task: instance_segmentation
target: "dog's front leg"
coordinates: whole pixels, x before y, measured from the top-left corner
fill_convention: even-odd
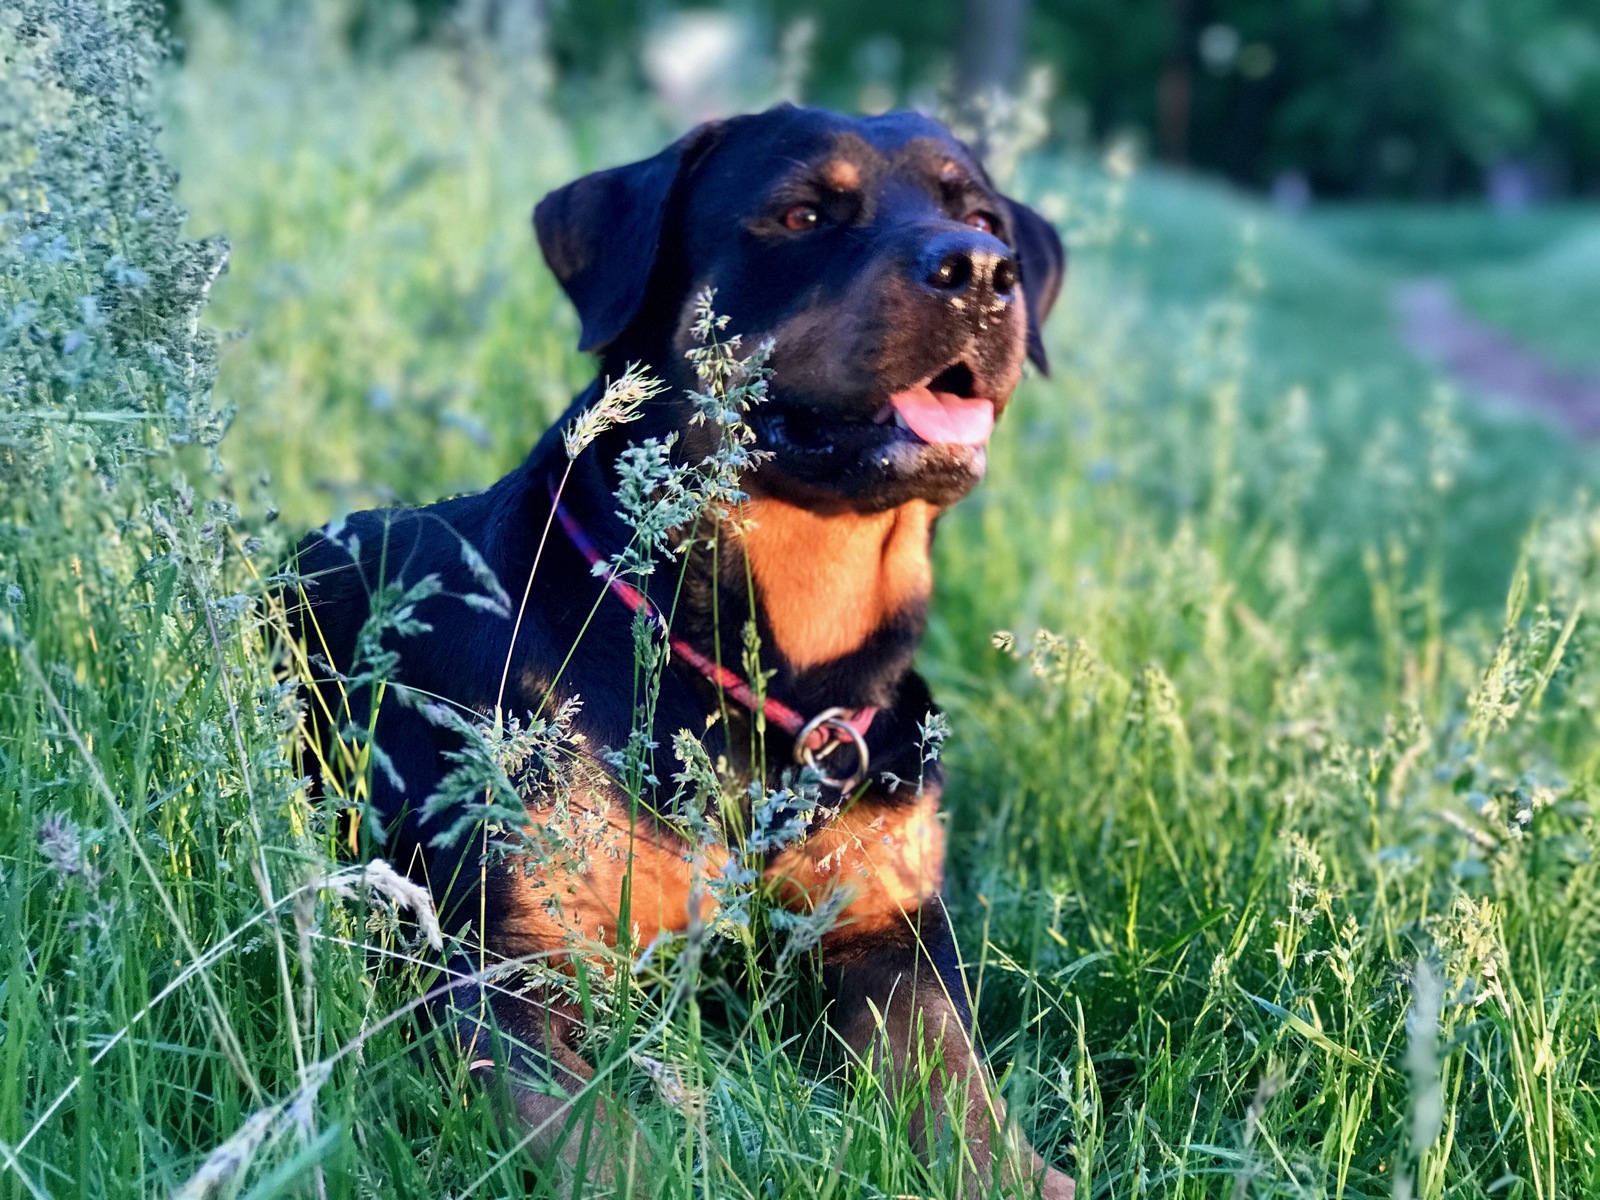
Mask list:
[[[573,1005],[489,990],[469,984],[451,991],[450,1018],[473,1079],[488,1090],[515,1137],[538,1159],[561,1166],[593,1185],[626,1185],[631,1177],[639,1193],[645,1180],[642,1138],[624,1113],[618,1119],[598,1096],[585,1095],[596,1072],[572,1045],[581,1029],[581,1014]]]
[[[893,1096],[926,1087],[926,1096],[912,1113],[910,1133],[919,1152],[930,1155],[943,1143],[953,1141],[968,1160],[968,1196],[988,1195],[997,1184],[1016,1196],[1041,1196],[1046,1200],[1073,1200],[1073,1179],[1046,1164],[1008,1123],[1005,1107],[973,1045],[970,1006],[944,906],[935,898],[898,928],[853,936],[847,928],[834,934],[840,943],[827,956],[835,1025],[853,1052],[876,1063]]]

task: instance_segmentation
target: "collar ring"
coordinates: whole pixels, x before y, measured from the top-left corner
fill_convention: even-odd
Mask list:
[[[869,752],[864,734],[850,719],[857,711],[838,707],[830,707],[819,712],[797,732],[794,742],[794,758],[799,765],[812,768],[820,774],[822,784],[848,794],[866,780],[869,772]],[[847,744],[852,745],[856,754],[855,768],[851,775],[841,778],[830,775],[822,761]]]

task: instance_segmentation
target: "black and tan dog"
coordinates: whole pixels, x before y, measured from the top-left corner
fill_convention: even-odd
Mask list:
[[[906,113],[863,119],[783,107],[700,127],[649,160],[587,176],[545,197],[534,214],[539,244],[582,319],[581,348],[600,354],[600,380],[576,399],[569,417],[596,402],[602,383],[639,362],[668,386],[633,425],[608,430],[576,460],[552,523],[552,482],[568,465],[558,423],[519,468],[480,496],[350,516],[339,538],[313,533],[299,551],[310,615],[300,622],[328,695],[349,668],[378,582],[436,576],[443,588],[415,609],[429,633],[389,640],[400,684],[472,710],[525,716],[549,700],[583,699],[578,724],[590,747],[622,747],[635,714],[633,610],[589,569],[631,537],[616,514],[617,458],[630,442],[677,433],[679,454],[703,454],[704,426],[689,421],[693,305],[706,288],[748,346],[770,338],[770,396],[749,414],[763,460],[744,480],[740,518],[691,551],[672,621],[673,654],[655,704],[653,742],[667,747],[678,730],[706,731],[707,749],[750,775],[755,715],[728,697],[759,704],[721,664],[741,663],[740,614],[755,612],[767,685],[766,784],[775,787],[795,745],[834,736],[823,770],[854,775],[860,737],[872,770],[803,841],[773,855],[766,869],[778,895],[797,908],[841,908],[821,947],[833,1021],[851,1048],[883,1055],[892,1081],[930,1054],[944,1063],[914,1135],[923,1146],[956,1131],[979,1175],[1064,1198],[1072,1182],[1013,1141],[971,1039],[971,1014],[941,896],[944,835],[936,777],[920,789],[885,787],[884,778],[918,779],[929,691],[911,668],[930,596],[930,544],[937,516],[983,476],[987,438],[1030,359],[1046,367],[1039,331],[1064,277],[1062,243],[1041,216],[997,193],[970,152],[936,121]],[[516,862],[483,869],[474,844],[451,852],[430,845],[452,815],[420,812],[448,770],[459,737],[410,706],[360,692],[329,703],[349,706],[337,720],[370,729],[388,762],[371,776],[371,804],[387,827],[386,852],[428,879],[448,929],[472,932],[499,958],[560,954],[576,936],[614,940],[627,878],[629,923],[640,944],[690,925],[698,866],[671,822],[669,787],[645,794],[652,811],[634,820],[620,789],[598,786],[579,801],[611,842],[557,888]],[[508,1074],[535,1072],[546,1083],[514,1090],[521,1117],[557,1140],[571,1108],[548,1084],[571,1092],[593,1073],[573,1048],[578,1014],[560,1003],[492,995],[500,1045],[524,1046]],[[510,596],[521,597],[544,531],[549,530],[521,623],[450,598],[478,590],[461,544],[470,542]],[[965,1111],[964,1130],[941,1130],[944,1111]],[[825,714],[822,734],[798,727]],[[474,1055],[494,1066],[484,1040]]]

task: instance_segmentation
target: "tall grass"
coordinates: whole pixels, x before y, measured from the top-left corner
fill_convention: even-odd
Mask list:
[[[1600,917],[1594,873],[1596,515],[1561,486],[1586,467],[1539,431],[1480,418],[1404,359],[1375,316],[1386,279],[1300,229],[1197,185],[1136,174],[1110,165],[1026,163],[1021,185],[1064,223],[1077,248],[1063,315],[1051,333],[1055,377],[1027,383],[995,439],[989,483],[942,524],[936,618],[923,663],[950,709],[951,899],[986,1039],[1025,1127],[1089,1195],[1572,1196],[1597,1190]],[[558,1194],[415,1014],[436,973],[403,888],[340,858],[334,816],[308,799],[289,750],[298,716],[276,656],[268,582],[290,538],[345,508],[483,486],[512,464],[585,376],[571,317],[536,260],[525,218],[540,192],[583,170],[651,149],[663,129],[640,97],[572,115],[533,70],[479,40],[353,62],[312,16],[257,24],[205,17],[161,93],[195,228],[227,230],[235,250],[186,240],[151,118],[160,52],[137,5],[27,0],[0,17],[5,209],[0,228],[0,471],[0,952],[0,1194],[377,1195]],[[871,1075],[841,1067],[811,1004],[803,955],[773,968],[759,906],[686,949],[586,983],[602,1087],[641,1121],[658,1194],[744,1197],[960,1194],[960,1160],[915,1161],[902,1134],[917,1095],[887,1105]]]

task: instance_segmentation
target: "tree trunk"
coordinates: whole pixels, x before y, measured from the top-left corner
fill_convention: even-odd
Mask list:
[[[1186,166],[1189,160],[1189,141],[1194,85],[1194,34],[1195,14],[1193,0],[1169,0],[1168,7],[1170,30],[1169,50],[1161,71],[1157,88],[1157,151],[1165,161]]]
[[[968,101],[998,90],[1010,94],[1015,92],[1023,60],[1029,0],[962,0],[958,31],[959,41],[955,51],[957,88],[961,99]]]

